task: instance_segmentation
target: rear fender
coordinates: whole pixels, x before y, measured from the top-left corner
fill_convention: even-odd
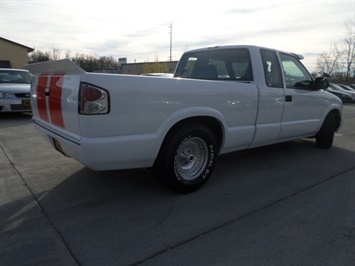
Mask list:
[[[225,128],[227,128],[227,124],[225,118],[222,113],[212,108],[205,107],[201,107],[191,107],[180,110],[171,114],[163,121],[158,129],[158,133],[160,137],[162,143],[169,131],[175,126],[181,122],[198,117],[206,117],[214,119],[220,124],[222,133],[221,136],[220,145],[222,148],[224,141],[224,136]]]

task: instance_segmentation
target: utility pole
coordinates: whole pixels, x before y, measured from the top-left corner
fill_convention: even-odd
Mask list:
[[[169,60],[172,61],[172,28],[173,26],[171,22],[169,27],[170,31],[170,33],[169,31],[170,37],[170,53]]]

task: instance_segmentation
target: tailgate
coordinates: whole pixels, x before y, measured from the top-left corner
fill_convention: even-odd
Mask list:
[[[66,58],[65,60],[52,61],[27,65],[26,67],[35,77],[31,85],[31,100],[33,116],[33,121],[40,126],[45,128],[53,133],[61,136],[73,141],[80,141],[80,133],[78,107],[79,89],[81,76],[85,71]]]

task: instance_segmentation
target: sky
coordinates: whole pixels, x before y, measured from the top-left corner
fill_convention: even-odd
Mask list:
[[[178,61],[183,52],[192,49],[220,45],[246,44],[257,45],[302,54],[305,58],[303,62],[310,71],[315,70],[318,55],[323,52],[328,52],[332,43],[340,43],[346,35],[343,25],[346,20],[355,21],[355,0],[211,0],[207,1],[182,0],[176,1],[156,0],[30,0],[0,0],[0,37],[43,51],[50,51],[54,48],[59,49],[63,58],[68,50],[73,57],[76,53],[98,56],[111,56],[115,58],[127,58],[128,63],[154,61],[168,61],[170,56],[170,37],[172,37],[172,59]]]

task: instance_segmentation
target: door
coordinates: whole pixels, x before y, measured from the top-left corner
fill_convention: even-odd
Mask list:
[[[319,126],[322,111],[326,104],[320,95],[319,91],[313,89],[312,77],[299,60],[298,58],[289,54],[280,53],[280,58],[285,81],[285,105],[282,120],[282,126],[280,135],[280,139],[286,139],[305,136],[316,132]]]
[[[260,54],[264,72],[264,84],[261,84],[259,88],[259,99],[258,114],[256,122],[256,130],[253,142],[252,147],[260,146],[275,142],[279,137],[281,129],[281,123],[285,102],[285,90],[283,84],[280,64],[275,50],[261,49]]]

